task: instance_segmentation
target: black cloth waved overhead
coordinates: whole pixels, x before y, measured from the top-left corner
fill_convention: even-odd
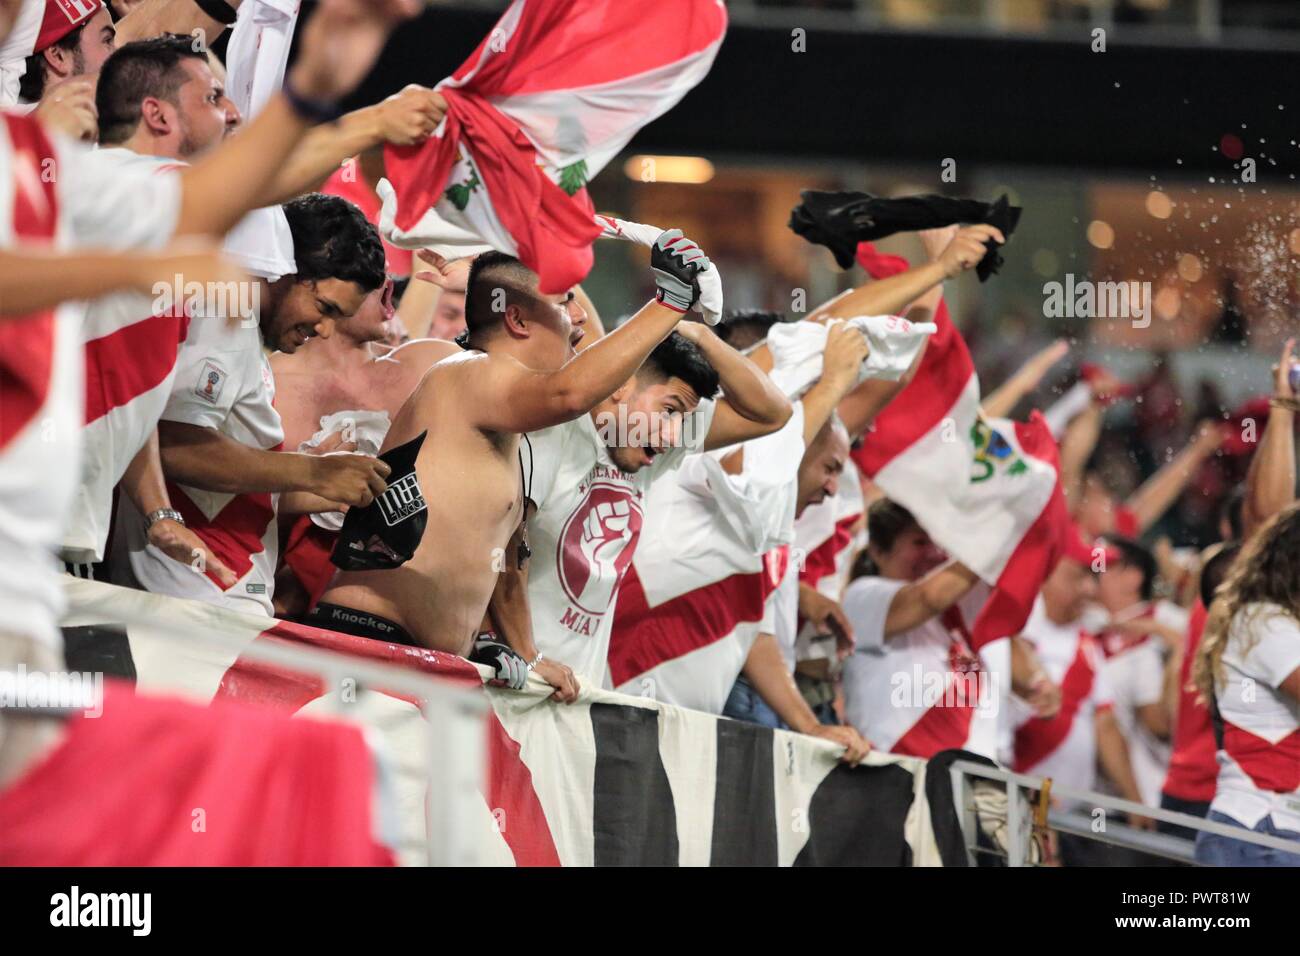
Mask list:
[[[989,224],[999,229],[1008,241],[1020,218],[1021,208],[1010,205],[1006,194],[989,204],[978,200],[953,198],[931,194],[885,199],[861,192],[835,192],[804,190],[801,194],[801,203],[792,210],[789,228],[810,242],[828,247],[843,270],[853,265],[858,243],[881,239],[897,233],[944,227],[954,224]],[[995,242],[985,242],[987,252],[975,268],[981,283],[997,271],[1003,261]]]

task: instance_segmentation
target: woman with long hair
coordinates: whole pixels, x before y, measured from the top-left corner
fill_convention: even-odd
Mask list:
[[[1298,842],[1295,854],[1204,832],[1197,836],[1196,859],[1204,864],[1244,866],[1300,866],[1300,506],[1294,504],[1273,517],[1248,540],[1216,594],[1194,662],[1193,679],[1210,707],[1217,737],[1219,772],[1208,819]]]

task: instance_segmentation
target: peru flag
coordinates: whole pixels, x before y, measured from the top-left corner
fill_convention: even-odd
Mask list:
[[[967,347],[941,301],[934,318],[939,330],[931,337],[915,378],[877,418],[863,445],[854,452],[855,461],[889,497],[909,509],[938,545],[990,584],[994,590],[971,628],[972,644],[976,650],[993,641],[1018,633],[1028,616],[1037,592],[1059,557],[1070,525],[1060,484],[1057,447],[1042,416],[1035,411],[1028,423],[984,418],[980,412],[980,385]]]
[[[591,243],[602,234],[585,186],[642,127],[670,109],[708,73],[726,30],[726,12],[720,0],[662,0],[653,4],[609,3],[604,0],[515,0],[470,58],[437,88],[448,100],[448,114],[438,132],[421,146],[388,148],[385,158],[391,186],[379,185],[384,204],[380,227],[393,244],[408,248],[431,247],[452,255],[466,255],[488,246],[517,256],[540,275],[543,293],[562,292],[583,279],[592,267]]]

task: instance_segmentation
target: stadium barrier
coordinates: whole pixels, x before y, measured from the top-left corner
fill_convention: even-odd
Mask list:
[[[852,770],[838,762],[839,747],[823,741],[585,686],[576,704],[549,701],[550,688],[537,677],[520,693],[483,686],[485,671],[456,656],[380,642],[68,577],[65,628],[70,647],[92,648],[106,667],[135,679],[140,689],[209,701],[221,697],[272,705],[297,714],[328,714],[364,725],[395,766],[402,833],[397,856],[402,863],[452,862],[509,865],[967,865],[946,763],[969,755],[954,750],[929,762],[877,753]],[[418,685],[395,678],[392,665],[423,679]],[[467,699],[476,697],[487,716],[482,725]]]
[[[1295,842],[1171,810],[1146,806],[1117,796],[1056,785],[1050,778],[1035,777],[967,760],[955,760],[950,767],[954,804],[959,810],[966,850],[972,865],[981,854],[996,854],[1012,867],[1038,864],[1032,833],[1048,829],[1185,864],[1194,864],[1194,842],[1171,834],[1140,830],[1108,817],[1110,813],[1142,816],[1200,832],[1214,833],[1261,846],[1295,852]],[[1005,795],[1005,811],[999,815],[998,826],[1005,827],[1006,837],[998,851],[980,845],[977,818],[981,806],[976,792],[977,782],[993,781]],[[1050,809],[1044,814],[1036,810],[1024,791],[1031,791],[1067,801],[1076,809]],[[1080,811],[1077,807],[1088,807],[1091,812]]]

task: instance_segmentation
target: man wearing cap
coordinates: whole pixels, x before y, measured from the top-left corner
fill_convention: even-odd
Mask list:
[[[89,130],[93,132],[94,77],[117,45],[170,32],[194,36],[200,50],[215,41],[227,27],[235,22],[242,0],[153,0],[110,8],[101,0],[41,0],[40,19],[35,10],[26,11],[0,55],[0,106],[12,106],[21,101],[31,107],[39,103],[46,112],[46,122],[59,112],[58,105],[90,114]],[[56,121],[59,130],[79,137],[88,132]]]
[[[111,16],[101,0],[45,0],[43,17],[21,81],[21,98],[29,104],[40,100],[47,87],[71,78],[96,73],[113,50],[116,32]]]

